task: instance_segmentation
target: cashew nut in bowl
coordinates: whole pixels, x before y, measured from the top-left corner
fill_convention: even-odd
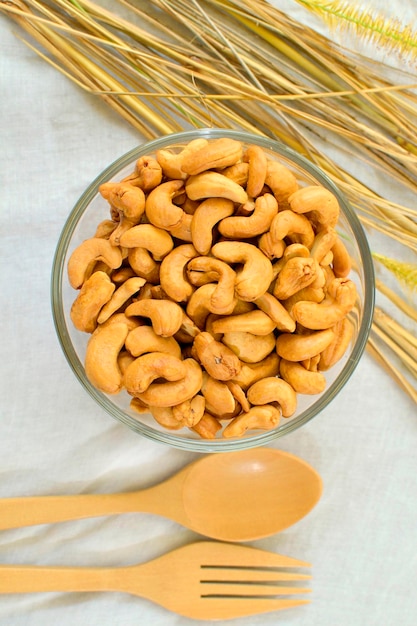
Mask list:
[[[201,138],[190,141],[185,147],[178,152],[173,152],[169,150],[158,150],[156,153],[157,160],[166,176],[172,179],[183,179],[187,178],[187,173],[183,172],[182,165],[183,160],[187,158],[187,156],[192,155],[200,149],[206,147],[209,142],[205,139]]]
[[[274,160],[268,160],[267,167],[267,171],[265,180],[265,184],[270,188],[278,203],[281,209],[281,204],[285,205],[288,201],[288,197],[298,189],[299,185],[296,177],[292,171],[286,166]]]
[[[206,170],[219,169],[234,165],[242,159],[243,149],[241,142],[227,138],[220,138],[210,142],[206,145],[194,151],[186,153],[183,157],[181,166],[183,171],[190,175],[198,175]]]
[[[97,261],[102,261],[113,270],[122,266],[123,258],[120,248],[112,245],[109,240],[95,237],[84,240],[72,253],[67,264],[68,279],[71,285],[74,289],[79,289],[88,276],[89,270],[94,266]]]
[[[322,227],[335,227],[339,218],[340,209],[339,204],[334,194],[324,187],[317,185],[311,185],[299,189],[288,198],[290,207],[296,214],[307,214],[309,218],[318,229]]]
[[[112,295],[110,299],[106,302],[100,311],[96,321],[100,324],[107,320],[112,315],[120,309],[129,301],[132,296],[138,292],[145,283],[145,279],[140,277],[131,277],[124,282]]]
[[[293,389],[298,393],[311,395],[321,393],[326,387],[326,378],[321,372],[313,371],[306,368],[300,363],[281,359],[280,364],[280,374],[283,380],[290,384]]]
[[[124,385],[128,393],[135,396],[147,390],[152,382],[157,379],[162,378],[168,381],[177,381],[184,378],[186,374],[186,369],[183,361],[179,358],[165,352],[149,352],[138,357],[128,366],[124,374]]]
[[[111,234],[109,239],[113,245],[119,245],[121,235],[134,225],[138,224],[141,219],[145,209],[145,197],[144,193],[141,189],[130,184],[121,182],[122,183],[104,183],[98,188],[101,194],[109,203],[113,210],[117,211],[118,215],[118,225]]]
[[[254,209],[250,216],[235,216],[227,217],[221,220],[218,227],[221,234],[226,237],[231,238],[251,238],[266,232],[269,228],[273,219],[277,215],[278,209],[278,203],[272,194],[265,194],[256,198]]]
[[[243,268],[236,271],[235,293],[242,300],[251,301],[255,300],[264,294],[268,289],[272,279],[273,273],[271,261],[254,245],[250,243],[237,241],[223,241],[215,244],[212,248],[211,252],[215,257],[232,264],[243,264]]]
[[[215,281],[217,285],[212,294],[210,300],[210,309],[212,313],[219,314],[227,314],[234,308],[235,302],[235,289],[236,274],[228,264],[218,259],[211,257],[200,256],[190,260],[187,266],[187,275],[192,278],[192,273],[201,272],[213,272],[215,276]]]
[[[283,417],[290,417],[296,411],[297,405],[297,396],[292,386],[283,379],[275,377],[267,377],[254,383],[247,391],[247,397],[250,404],[254,405],[258,405],[274,403],[278,403],[280,407]]]
[[[211,301],[214,293],[215,293],[218,287],[216,283],[209,283],[203,285],[196,289],[189,299],[186,308],[186,313],[201,330],[204,329],[209,314],[214,312]],[[233,301],[230,306],[230,310],[224,310],[224,314],[232,313],[236,305],[236,301]]]
[[[192,259],[198,256],[198,252],[192,244],[182,244],[173,249],[163,260],[160,267],[160,279],[161,285],[171,299],[177,302],[187,302],[195,290],[194,286],[187,280],[187,276],[185,270],[188,262]]]
[[[179,329],[183,321],[183,310],[179,305],[169,300],[148,300],[139,300],[131,304],[126,308],[125,313],[128,316],[134,316],[150,318],[153,329],[157,335],[164,337],[169,337],[174,335]]]
[[[284,265],[282,269],[279,273],[273,289],[273,295],[279,300],[285,300],[301,289],[305,288],[313,282],[317,275],[317,263],[313,258],[291,257]]]
[[[205,171],[203,173],[191,176],[187,180],[185,184],[186,192],[189,198],[193,200],[201,200],[213,197],[219,197],[228,199],[234,202],[242,204],[247,201],[248,196],[245,190],[239,185],[219,172],[211,171]]]
[[[172,430],[178,430],[184,427],[185,423],[181,419],[179,420],[174,414],[172,407],[164,407],[150,406],[148,409],[156,421],[162,426],[167,429]],[[138,398],[134,398],[131,405],[134,409],[133,402],[137,402]]]
[[[160,280],[160,265],[154,260],[149,252],[144,247],[128,248],[128,261],[130,266],[134,271],[136,275],[146,279],[147,282],[157,284]]]
[[[77,297],[74,301],[71,307],[70,314],[71,320],[77,329],[84,332],[91,333],[96,329],[98,317],[103,306],[110,300],[115,289],[115,285],[111,281],[108,275],[100,270],[92,274],[83,284]]]
[[[234,378],[239,372],[241,368],[241,364],[237,355],[226,345],[215,340],[209,332],[201,332],[196,337],[194,341],[193,348],[199,361],[210,376],[216,379],[224,381]]]
[[[347,250],[345,245],[338,235],[331,250],[333,255],[332,267],[335,277],[342,278],[346,278],[349,274],[352,268],[352,261],[350,256]]]
[[[215,415],[221,415],[231,413],[235,410],[236,404],[235,399],[227,384],[210,376],[207,372],[203,372],[201,391],[202,394],[205,399],[206,410]]]
[[[127,182],[133,185],[141,188],[144,192],[148,192],[159,185],[162,180],[162,168],[156,159],[148,155],[146,155],[139,158],[136,162],[135,171],[124,179],[122,182]]]
[[[227,316],[214,321],[212,327],[214,333],[243,332],[246,332],[262,336],[269,335],[276,327],[274,322],[267,314],[260,310],[255,309],[255,310],[240,314]]]
[[[88,379],[97,389],[109,394],[115,394],[119,393],[123,386],[123,377],[118,362],[118,356],[124,345],[125,340],[129,330],[127,325],[121,322],[98,327],[91,336],[87,345],[85,360],[85,371]]]
[[[225,332],[221,341],[234,352],[240,360],[249,363],[256,363],[262,360],[270,354],[275,348],[276,339],[273,332],[263,336],[253,334],[248,332],[240,331],[236,332]]]
[[[200,421],[204,414],[205,410],[205,400],[203,396],[198,394],[192,398],[172,407],[174,417],[185,426],[190,428],[196,425]]]
[[[160,261],[174,248],[174,243],[171,236],[166,230],[158,228],[150,224],[143,223],[132,227],[120,237],[120,246],[127,248],[135,248],[139,247],[144,248],[149,251],[155,261]]]
[[[253,364],[242,362],[240,373],[232,380],[241,386],[245,391],[255,382],[269,376],[277,376],[279,373],[279,367],[280,357],[274,352],[273,352],[260,362]]]
[[[254,301],[254,304],[271,318],[278,330],[285,332],[292,332],[295,330],[296,326],[295,322],[284,306],[273,294],[267,292],[263,295]]]
[[[155,382],[151,383],[147,390],[141,393],[137,394],[138,399],[150,406],[167,407],[171,407],[192,398],[200,391],[202,382],[202,368],[192,357],[181,361],[185,368],[185,376],[178,381],[161,383]]]
[[[332,366],[340,360],[345,353],[350,342],[351,342],[354,332],[354,327],[351,321],[346,317],[334,325],[332,329],[335,335],[333,341],[321,352],[318,364],[318,369],[321,371],[329,370]]]
[[[264,404],[266,405],[252,407],[249,411],[238,416],[231,421],[223,430],[223,437],[227,438],[240,437],[248,430],[270,430],[278,426],[281,416],[279,409],[271,405]]]
[[[329,329],[312,332],[305,334],[295,334],[283,333],[278,336],[276,343],[276,350],[278,355],[283,358],[290,361],[301,361],[316,356],[328,347],[334,338],[334,334],[333,329]]]
[[[206,439],[214,439],[218,431],[222,429],[222,425],[221,422],[207,412],[205,412],[202,417],[197,424],[192,427],[192,430],[198,434],[201,438]]]
[[[287,209],[278,212],[278,213],[272,220],[270,227],[271,236],[272,240],[277,242],[286,239],[293,243],[301,243],[309,249],[313,245],[315,234],[312,226],[308,218],[303,215],[300,215],[291,210]]]
[[[352,310],[355,305],[357,297],[357,292],[355,284],[350,279],[336,278],[329,284],[326,297],[319,303],[308,301],[300,301],[294,304],[292,308],[292,314],[295,320],[306,328],[317,330],[330,328],[340,321]]]
[[[246,191],[250,197],[255,198],[260,195],[264,186],[267,173],[267,158],[265,152],[260,146],[250,145],[246,150],[243,156],[243,160],[248,162],[249,166],[248,174],[248,178],[246,186]]]
[[[215,198],[208,198],[200,202],[193,216],[191,223],[191,233],[193,245],[201,255],[206,255],[209,253],[213,243],[213,229],[218,222],[234,213],[234,206],[232,201],[225,198],[213,197]]]
[[[173,203],[174,197],[183,191],[184,183],[182,180],[171,180],[162,183],[150,192],[146,198],[145,211],[147,217],[150,223],[157,227],[165,230],[169,230],[179,225],[184,214],[183,209]]]
[[[173,336],[168,337],[164,337],[157,335],[151,326],[143,325],[132,329],[126,337],[125,346],[129,353],[135,357],[137,357],[148,352],[161,352],[166,353],[181,359],[182,356],[181,347]]]

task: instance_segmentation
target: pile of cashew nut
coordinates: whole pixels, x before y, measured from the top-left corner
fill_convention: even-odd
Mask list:
[[[276,428],[281,419],[295,415],[298,394],[320,394],[326,387],[325,371],[338,362],[351,342],[354,330],[348,315],[357,302],[357,290],[350,278],[351,259],[336,229],[339,217],[337,197],[321,185],[302,185],[291,169],[260,148],[226,137],[218,139],[197,139],[175,150],[161,150],[137,160],[134,171],[121,181],[103,183],[98,190],[109,206],[109,218],[98,224],[96,232],[73,251],[68,261],[68,281],[79,292],[71,308],[71,319],[77,330],[92,334],[86,347],[85,372],[91,383],[106,394],[117,394],[123,389],[129,393],[132,411],[151,414],[160,425],[171,430],[189,428],[205,439],[240,437],[249,430]]]

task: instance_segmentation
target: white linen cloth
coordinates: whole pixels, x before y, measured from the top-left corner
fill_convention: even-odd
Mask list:
[[[143,139],[97,98],[86,94],[38,57],[17,38],[18,26],[0,15],[0,115],[1,239],[0,480],[0,497],[111,492],[145,488],[166,478],[199,455],[176,450],[140,437],[104,413],[85,392],[71,372],[56,338],[50,306],[50,275],[55,246],[69,212],[85,188],[108,165]],[[417,427],[416,407],[371,357],[366,353],[348,384],[330,406],[306,426],[271,445],[296,454],[312,464],[323,477],[323,498],[309,515],[290,529],[252,544],[313,563],[312,604],[292,610],[225,622],[238,626],[284,624],[288,626],[415,626],[417,611],[415,584],[417,568]],[[142,513],[0,531],[0,564],[96,566],[120,566],[142,562],[201,537],[165,519]],[[66,594],[0,595],[0,626],[81,626],[189,625],[198,623],[176,616],[146,600],[120,593]],[[401,20],[415,22],[417,0],[391,2],[390,11]],[[278,5],[296,17],[325,28],[296,3],[289,0]],[[385,10],[383,0],[373,4]]]

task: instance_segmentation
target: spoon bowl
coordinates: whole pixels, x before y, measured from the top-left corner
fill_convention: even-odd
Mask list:
[[[166,517],[198,533],[214,539],[232,542],[256,540],[279,532],[301,520],[318,503],[322,490],[322,482],[318,473],[307,463],[294,455],[273,448],[253,448],[236,452],[208,455],[186,466],[173,476],[158,484],[143,490],[111,494],[93,494],[8,498],[0,500],[0,529],[13,528],[37,524],[50,523],[106,515],[137,512],[153,513]]]

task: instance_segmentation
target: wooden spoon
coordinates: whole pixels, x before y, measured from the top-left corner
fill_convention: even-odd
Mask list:
[[[0,499],[0,529],[4,529],[90,517],[131,512],[145,512],[161,515],[205,536],[225,541],[246,541],[258,539],[279,532],[300,520],[312,509],[319,499],[322,491],[322,481],[317,472],[303,460],[291,454],[271,448],[256,448],[243,451],[208,455],[190,464],[162,483],[144,490],[124,493],[29,497]]]

